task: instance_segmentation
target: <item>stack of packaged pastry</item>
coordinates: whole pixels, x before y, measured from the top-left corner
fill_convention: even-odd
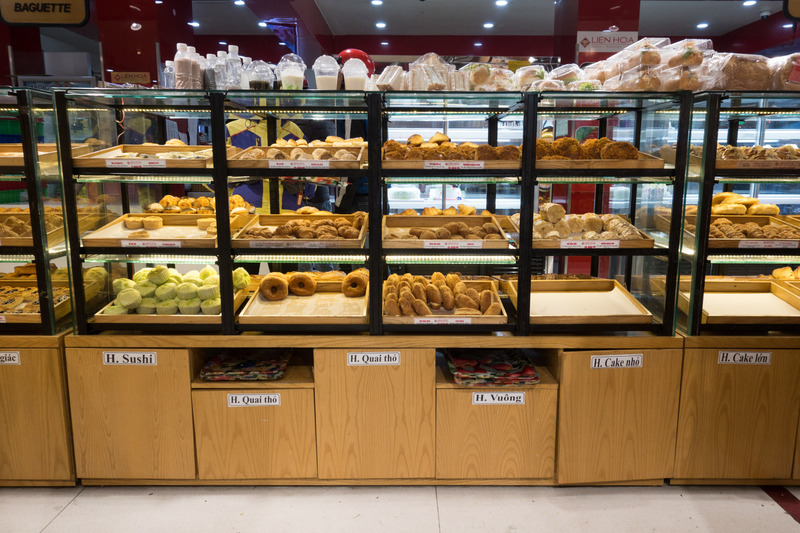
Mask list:
[[[780,214],[780,210],[777,205],[771,204],[763,204],[756,198],[743,196],[739,194],[731,192],[722,192],[714,195],[712,199],[712,215],[764,215],[775,216]]]

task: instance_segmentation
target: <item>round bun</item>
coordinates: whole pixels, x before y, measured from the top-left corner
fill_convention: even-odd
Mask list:
[[[270,301],[277,301],[285,299],[288,295],[288,290],[289,286],[287,281],[284,276],[267,275],[260,284],[259,289],[260,294],[266,299]]]
[[[342,283],[342,293],[348,297],[361,297],[366,293],[367,283],[367,279],[362,272],[356,271],[346,275]]]
[[[306,273],[294,273],[289,278],[288,287],[291,293],[300,296],[308,296],[313,295],[316,290],[316,282],[313,277]]]
[[[143,227],[143,217],[130,217],[125,219],[125,227],[128,229],[139,229]]]
[[[143,222],[144,228],[149,230],[158,229],[163,227],[163,219],[160,217],[150,216],[152,217],[144,217]]]

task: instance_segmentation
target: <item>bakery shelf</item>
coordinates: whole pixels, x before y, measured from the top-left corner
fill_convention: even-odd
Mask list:
[[[4,172],[0,177],[0,181],[16,182],[25,180],[25,176],[24,169],[20,167],[5,167],[1,170]]]
[[[152,184],[198,184],[202,185],[212,183],[213,179],[211,174],[203,175],[197,175],[197,173],[192,173],[195,175],[169,175],[137,174],[133,173],[127,174],[109,174],[107,171],[101,175],[87,174],[82,174],[77,176],[75,181],[78,183],[129,183]]]
[[[217,389],[240,390],[265,389],[314,389],[313,371],[311,366],[305,365],[296,365],[288,364],[285,373],[281,379],[275,380],[221,380],[217,381],[207,380],[203,380],[198,377],[194,378],[191,383],[192,389]]]
[[[562,256],[589,256],[593,257],[604,256],[624,256],[628,257],[637,256],[668,256],[669,250],[663,247],[656,247],[654,248],[617,248],[595,249],[586,249],[534,248],[531,254],[535,257]]]
[[[387,184],[401,184],[405,183],[422,184],[509,184],[516,185],[520,183],[520,177],[514,177],[489,176],[477,177],[452,176],[442,177],[420,177],[398,176],[396,177],[386,177],[382,180]]]
[[[193,249],[187,250],[187,254],[178,255],[174,253],[178,250],[171,250],[172,254],[162,254],[139,250],[121,249],[116,253],[112,252],[98,253],[90,253],[83,256],[85,262],[90,263],[115,262],[146,264],[150,263],[157,264],[212,264],[216,262],[217,258],[215,254],[216,250]]]
[[[709,253],[708,262],[712,264],[738,264],[742,265],[753,264],[777,264],[784,265],[793,263],[796,264],[800,263],[800,255],[798,255],[798,249],[773,249],[766,251],[761,254],[754,253],[754,250],[741,250],[735,249],[726,251],[718,248],[714,253]]]
[[[34,261],[33,247],[0,247],[0,263],[30,263]],[[29,253],[25,253],[26,249]]]
[[[147,169],[137,168],[119,168],[111,170],[107,168],[99,168],[83,167],[74,169],[73,174],[77,176],[83,176],[85,180],[87,176],[99,176],[103,177],[116,176],[124,177],[133,176],[144,178],[138,181],[145,181],[147,176],[159,177],[161,176],[170,177],[180,177],[185,180],[185,177],[198,176],[208,176],[202,183],[209,182],[213,173],[213,168],[161,168],[155,169],[151,168]]]
[[[646,176],[602,176],[594,177],[582,175],[576,176],[551,176],[549,171],[544,170],[542,171],[537,170],[537,182],[541,184],[603,184],[615,185],[624,184],[659,184],[672,185],[674,182],[674,178],[671,174],[664,177]],[[664,170],[675,171],[672,169],[668,168]]]
[[[299,249],[271,254],[264,254],[262,250],[235,249],[233,259],[235,263],[327,263],[364,264],[368,258],[364,250],[352,249],[339,249],[327,251],[323,249]]]
[[[234,177],[243,176],[266,177],[280,178],[283,177],[338,177],[359,178],[368,176],[368,172],[364,169],[293,169],[289,168],[283,169],[257,168],[229,168],[227,172],[228,176]]]
[[[411,179],[443,177],[445,178],[470,177],[505,177],[517,179],[521,173],[520,167],[511,169],[432,169],[428,170],[418,169],[381,169],[381,176],[385,178],[403,177]]]
[[[407,264],[433,265],[439,264],[499,265],[511,265],[516,264],[517,250],[494,250],[490,249],[482,250],[451,250],[445,255],[439,250],[426,250],[412,249],[406,250],[396,249],[390,254],[385,254],[386,264],[400,265]]]

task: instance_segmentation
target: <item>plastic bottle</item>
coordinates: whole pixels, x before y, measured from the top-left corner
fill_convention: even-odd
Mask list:
[[[217,89],[216,80],[216,70],[217,59],[214,54],[207,54],[203,70],[203,83],[205,89]]]
[[[194,46],[188,46],[187,48],[189,56],[192,61],[192,89],[202,89],[202,73],[199,60],[199,55],[198,55]]]
[[[163,88],[170,89],[175,89],[175,74],[174,61],[170,60],[165,61],[165,66],[162,72],[162,84]]]
[[[188,46],[184,43],[177,43],[177,51],[174,59],[175,79],[175,88],[181,90],[188,90],[192,88],[192,60],[188,54]]]
[[[238,54],[238,46],[234,45],[228,45],[228,63],[230,68],[228,74],[229,76],[227,86],[228,89],[238,89],[241,85],[241,73],[242,65],[240,56]]]
[[[223,51],[217,51],[217,60],[215,66],[215,81],[217,89],[225,89],[228,78],[228,71],[227,52]]]
[[[252,61],[252,59],[248,57],[242,57],[242,62],[243,62],[241,75],[240,80],[240,89],[250,89],[250,72]]]

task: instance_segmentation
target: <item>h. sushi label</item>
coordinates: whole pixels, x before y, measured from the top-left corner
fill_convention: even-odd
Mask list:
[[[281,406],[281,397],[280,393],[274,393],[272,394],[228,394],[227,397],[228,407],[264,406]]]
[[[391,352],[347,352],[347,366],[371,366],[394,365],[400,365],[400,351],[395,351]]]
[[[771,352],[748,352],[726,351],[719,351],[718,358],[718,364],[740,364],[763,365],[771,365]]]
[[[6,351],[4,352],[0,352],[0,365],[20,365],[20,351]]]
[[[119,365],[142,366],[157,366],[157,352],[109,352],[103,351],[103,365]]]
[[[494,392],[472,392],[472,405],[525,405],[525,392],[504,392],[500,393]]]
[[[631,368],[643,368],[643,354],[625,354],[623,355],[617,355],[595,356],[591,356],[590,367],[594,369]]]

